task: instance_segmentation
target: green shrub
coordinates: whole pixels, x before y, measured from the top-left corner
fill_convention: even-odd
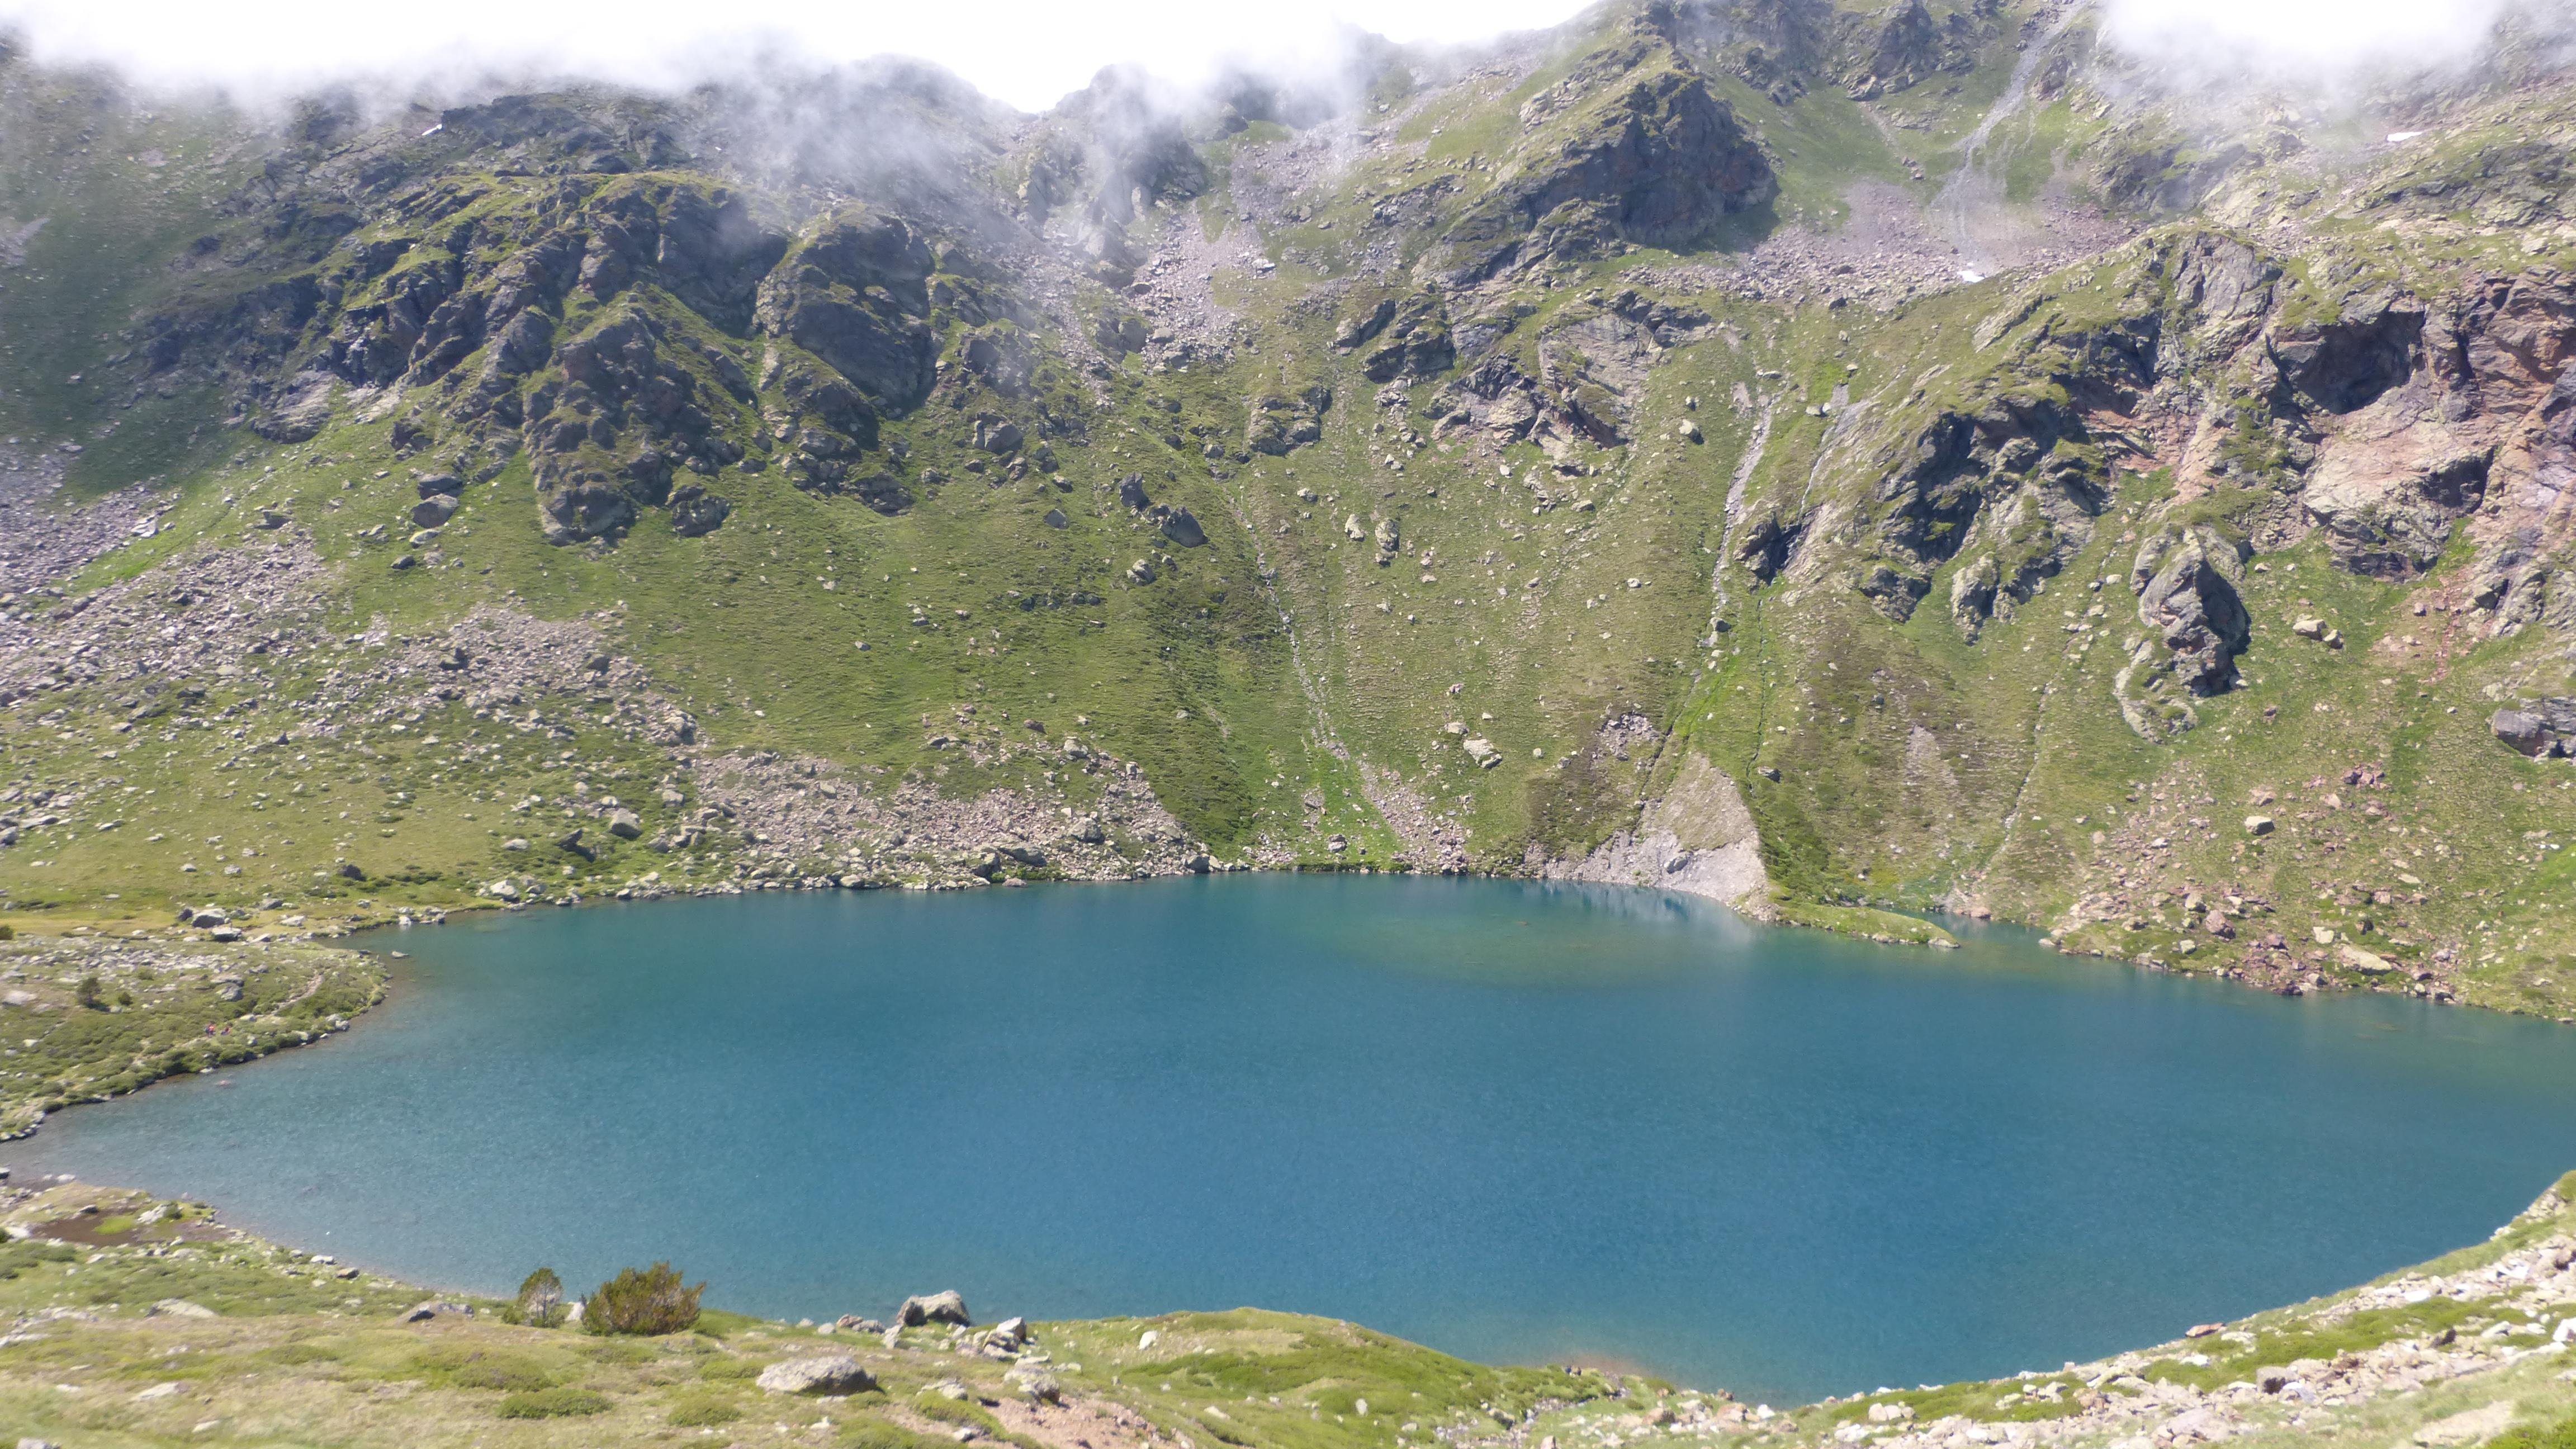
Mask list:
[[[521,1284],[514,1302],[503,1309],[500,1315],[505,1322],[540,1327],[555,1327],[566,1316],[561,1279],[551,1268],[542,1266],[530,1274]]]
[[[696,1324],[704,1282],[692,1287],[683,1286],[683,1276],[665,1260],[645,1270],[624,1269],[617,1277],[601,1285],[585,1303],[583,1326],[590,1332],[608,1334],[659,1335],[684,1331]]]
[[[76,986],[75,997],[77,1004],[85,1009],[97,1010],[102,1007],[101,983],[95,973],[83,977]]]
[[[607,1398],[595,1392],[571,1387],[559,1387],[530,1392],[510,1393],[502,1400],[499,1409],[500,1417],[512,1419],[536,1419],[593,1415],[607,1411],[612,1406]]]
[[[730,1399],[703,1392],[677,1398],[667,1416],[667,1422],[673,1426],[688,1427],[712,1426],[732,1422],[742,1417],[742,1410]]]

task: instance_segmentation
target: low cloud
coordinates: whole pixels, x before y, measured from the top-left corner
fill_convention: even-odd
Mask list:
[[[2271,80],[2332,85],[2369,72],[2415,72],[2462,64],[2476,57],[2487,44],[2499,20],[2516,9],[2566,15],[2570,0],[2518,4],[2513,0],[2104,0],[2104,36],[2112,45],[2135,56],[2209,76],[2258,75]]]
[[[497,74],[547,73],[666,88],[783,60],[806,69],[895,54],[932,61],[1020,110],[1044,110],[1106,65],[1129,64],[1183,85],[1246,62],[1272,72],[1316,64],[1341,51],[1352,28],[1364,28],[1401,42],[1464,42],[1564,21],[1580,8],[1575,0],[1331,0],[1316,4],[1254,5],[1185,0],[1069,4],[1056,0],[981,0],[964,4],[783,0],[712,8],[697,0],[447,0],[430,7],[352,6],[345,0],[251,0],[236,6],[189,0],[0,0],[0,31],[15,29],[42,62],[105,64],[155,88],[215,88],[246,97],[272,96],[335,82],[466,84]]]

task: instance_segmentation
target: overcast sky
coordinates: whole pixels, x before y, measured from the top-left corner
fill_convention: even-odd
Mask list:
[[[15,26],[47,60],[110,60],[150,83],[214,83],[265,93],[339,76],[411,77],[491,66],[538,66],[648,84],[689,80],[718,60],[775,41],[818,63],[896,52],[934,60],[1013,106],[1041,111],[1108,63],[1134,62],[1173,80],[1190,81],[1228,55],[1291,60],[1328,51],[1341,25],[1358,25],[1401,41],[1466,40],[1563,21],[1583,7],[1574,0],[1136,0],[734,0],[440,0],[427,6],[336,0],[0,0],[0,25]],[[2388,57],[2435,57],[2472,44],[2505,0],[2108,0],[2112,33],[2133,47],[2231,65],[2251,60],[2290,72],[2328,70]]]

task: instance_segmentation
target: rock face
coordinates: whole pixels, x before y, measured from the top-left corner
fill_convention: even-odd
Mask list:
[[[2372,476],[2349,467],[2323,466],[2302,499],[2307,512],[2325,530],[2335,563],[2355,573],[2390,580],[2406,580],[2428,571],[2440,558],[2458,519],[2477,510],[2484,497],[2494,450],[2481,447],[2423,463],[2394,476]]]
[[[978,417],[975,421],[970,445],[979,450],[997,453],[1009,453],[1019,448],[1024,439],[1023,431],[1014,423],[1000,415],[987,414]]]
[[[1406,298],[1401,304],[1381,303],[1382,321],[1375,312],[1360,341],[1377,340],[1361,356],[1362,372],[1370,381],[1384,383],[1400,378],[1427,378],[1448,370],[1456,356],[1445,307],[1436,295],[1425,293]]]
[[[1621,240],[1669,246],[1697,239],[1730,213],[1762,207],[1778,192],[1770,162],[1727,105],[1671,42],[1672,8],[1657,0],[1633,23],[1631,34],[1585,58],[1563,82],[1527,102],[1521,115],[1531,129],[1487,193],[1471,205],[1424,260],[1418,274],[1452,287],[1470,284],[1517,265],[1543,260],[1594,257]]]
[[[2275,337],[2270,350],[2283,382],[2302,398],[2327,412],[2341,414],[2363,407],[2402,382],[2415,370],[2425,329],[2426,309],[2409,297],[2383,292],[2346,299],[2336,320],[2303,322]]]
[[[2169,651],[2173,676],[2195,695],[2211,695],[2228,689],[2235,681],[2234,661],[2250,641],[2251,623],[2237,590],[2245,551],[2243,546],[2204,526],[2158,537],[2142,548],[2132,568],[2132,587],[2137,591],[2139,619],[2157,630],[2163,647]]]
[[[1245,444],[1248,451],[1282,457],[1295,448],[1318,440],[1322,435],[1322,420],[1331,400],[1330,387],[1316,383],[1293,394],[1267,393],[1256,396],[1250,404]]]
[[[757,316],[763,331],[792,341],[824,360],[878,407],[901,412],[919,404],[932,386],[936,343],[925,322],[933,259],[927,243],[905,222],[860,207],[831,214],[812,229],[762,284]]]
[[[768,1366],[757,1376],[756,1385],[766,1392],[791,1395],[846,1395],[875,1389],[877,1380],[854,1357],[844,1352],[790,1358]]]
[[[700,485],[693,482],[681,486],[672,492],[670,514],[673,532],[683,537],[699,537],[720,527],[730,512],[731,504],[727,499],[710,494]]]
[[[2491,719],[2491,730],[2500,742],[2529,757],[2540,758],[2563,754],[2576,754],[2576,698],[2554,697],[2535,702],[2526,700],[2520,707],[2498,710]]]
[[[1582,859],[1543,863],[1538,873],[1551,878],[1653,886],[1708,897],[1728,904],[1759,909],[1771,881],[1762,862],[1756,824],[1735,781],[1696,751],[1685,758],[1664,795],[1647,806],[1635,830],[1620,832]]]

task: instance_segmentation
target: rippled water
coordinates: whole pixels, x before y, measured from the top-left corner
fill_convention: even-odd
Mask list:
[[[2576,1033],[2532,1022],[2382,999],[2288,1000],[2055,957],[2001,931],[1941,954],[1754,927],[1706,905],[1656,893],[1485,881],[1240,877],[951,895],[809,893],[535,912],[372,938],[407,951],[390,1004],[332,1043],[64,1115],[0,1161],[213,1199],[248,1226],[441,1286],[502,1291],[541,1261],[577,1284],[661,1256],[712,1282],[711,1303],[787,1317],[884,1312],[905,1293],[957,1286],[980,1314],[1067,1317],[1251,1304],[1345,1317],[1479,1359],[1607,1358],[1773,1400],[2057,1365],[2346,1284],[2483,1236],[2576,1161]]]

